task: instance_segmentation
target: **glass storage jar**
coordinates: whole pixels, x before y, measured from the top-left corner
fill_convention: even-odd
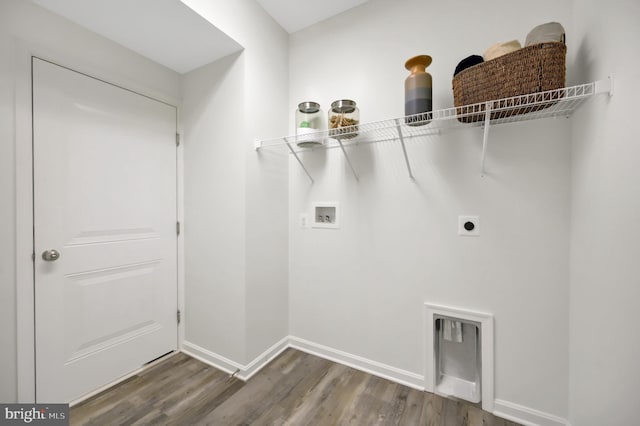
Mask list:
[[[360,121],[359,111],[355,101],[346,99],[342,100],[337,100],[332,103],[328,116],[329,124],[329,135],[334,138],[343,139],[347,139],[352,138],[358,135],[358,125]]]
[[[296,142],[298,146],[305,147],[311,147],[323,144],[323,139],[320,133],[323,129],[323,114],[318,103],[309,101],[299,104],[295,114],[296,122]]]

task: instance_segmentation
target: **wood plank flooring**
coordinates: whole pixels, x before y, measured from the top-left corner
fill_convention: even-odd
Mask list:
[[[175,355],[73,407],[70,413],[71,425],[266,425],[406,425],[445,426],[518,426],[517,424],[494,416],[471,404],[447,399],[400,385],[321,358],[292,349],[288,349],[246,383],[181,353]]]

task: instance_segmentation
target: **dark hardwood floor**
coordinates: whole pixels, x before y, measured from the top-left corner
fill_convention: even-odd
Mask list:
[[[246,383],[245,383],[180,352],[107,390],[73,407],[70,414],[71,425],[215,425],[408,425],[449,426],[517,426],[517,424],[494,416],[471,404],[450,400],[425,392],[418,391],[300,351],[288,349]]]

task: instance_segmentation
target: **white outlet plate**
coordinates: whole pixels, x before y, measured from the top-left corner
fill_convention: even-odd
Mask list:
[[[309,223],[309,214],[307,213],[300,213],[299,218],[299,222],[300,228],[307,229],[305,228],[309,228],[310,224]]]
[[[474,216],[460,215],[458,218],[458,235],[463,236],[469,236],[478,237],[480,234],[480,220],[479,216]],[[471,231],[465,229],[465,224],[470,221],[474,226]]]

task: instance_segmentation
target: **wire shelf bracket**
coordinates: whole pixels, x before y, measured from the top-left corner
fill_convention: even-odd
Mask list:
[[[400,141],[403,152],[404,157],[408,171],[409,176],[412,180],[416,180],[412,172],[411,166],[409,161],[403,135],[402,130],[399,119],[396,119],[396,127],[398,132],[398,136]]]
[[[603,80],[596,81],[594,84],[594,88],[595,94],[607,94],[612,97],[614,93],[614,82],[612,76],[608,76],[607,79]]]
[[[481,159],[481,176],[484,176],[485,172],[485,162],[488,142],[489,128],[490,130],[491,115],[492,103],[487,101],[485,108],[485,117],[483,133],[483,141]]]
[[[489,131],[491,126],[510,123],[556,117],[569,117],[588,99],[597,95],[605,94],[612,96],[614,92],[614,81],[612,77],[593,82],[559,89],[488,101],[475,104],[436,110],[431,112],[367,123],[341,128],[341,134],[352,135],[347,139],[337,138],[327,130],[319,131],[305,135],[324,142],[321,146],[312,148],[302,148],[291,142],[297,141],[297,136],[291,136],[269,139],[255,140],[255,150],[286,145],[313,184],[314,180],[298,153],[322,149],[339,148],[345,157],[347,163],[356,180],[360,180],[346,150],[348,146],[399,140],[410,179],[415,179],[405,141],[410,139],[438,135],[444,132],[483,126],[482,152],[480,169],[482,177],[486,172],[485,163],[488,150]]]
[[[353,174],[357,182],[358,180],[359,182],[359,178],[354,168],[346,151],[344,147],[344,145],[341,139],[339,138],[336,139],[343,153],[347,163]]]
[[[300,165],[308,177],[311,181],[311,183],[315,183],[313,178],[307,169],[304,165],[297,153],[293,148],[287,137],[282,138],[285,142],[290,151],[294,156],[297,161]]]

